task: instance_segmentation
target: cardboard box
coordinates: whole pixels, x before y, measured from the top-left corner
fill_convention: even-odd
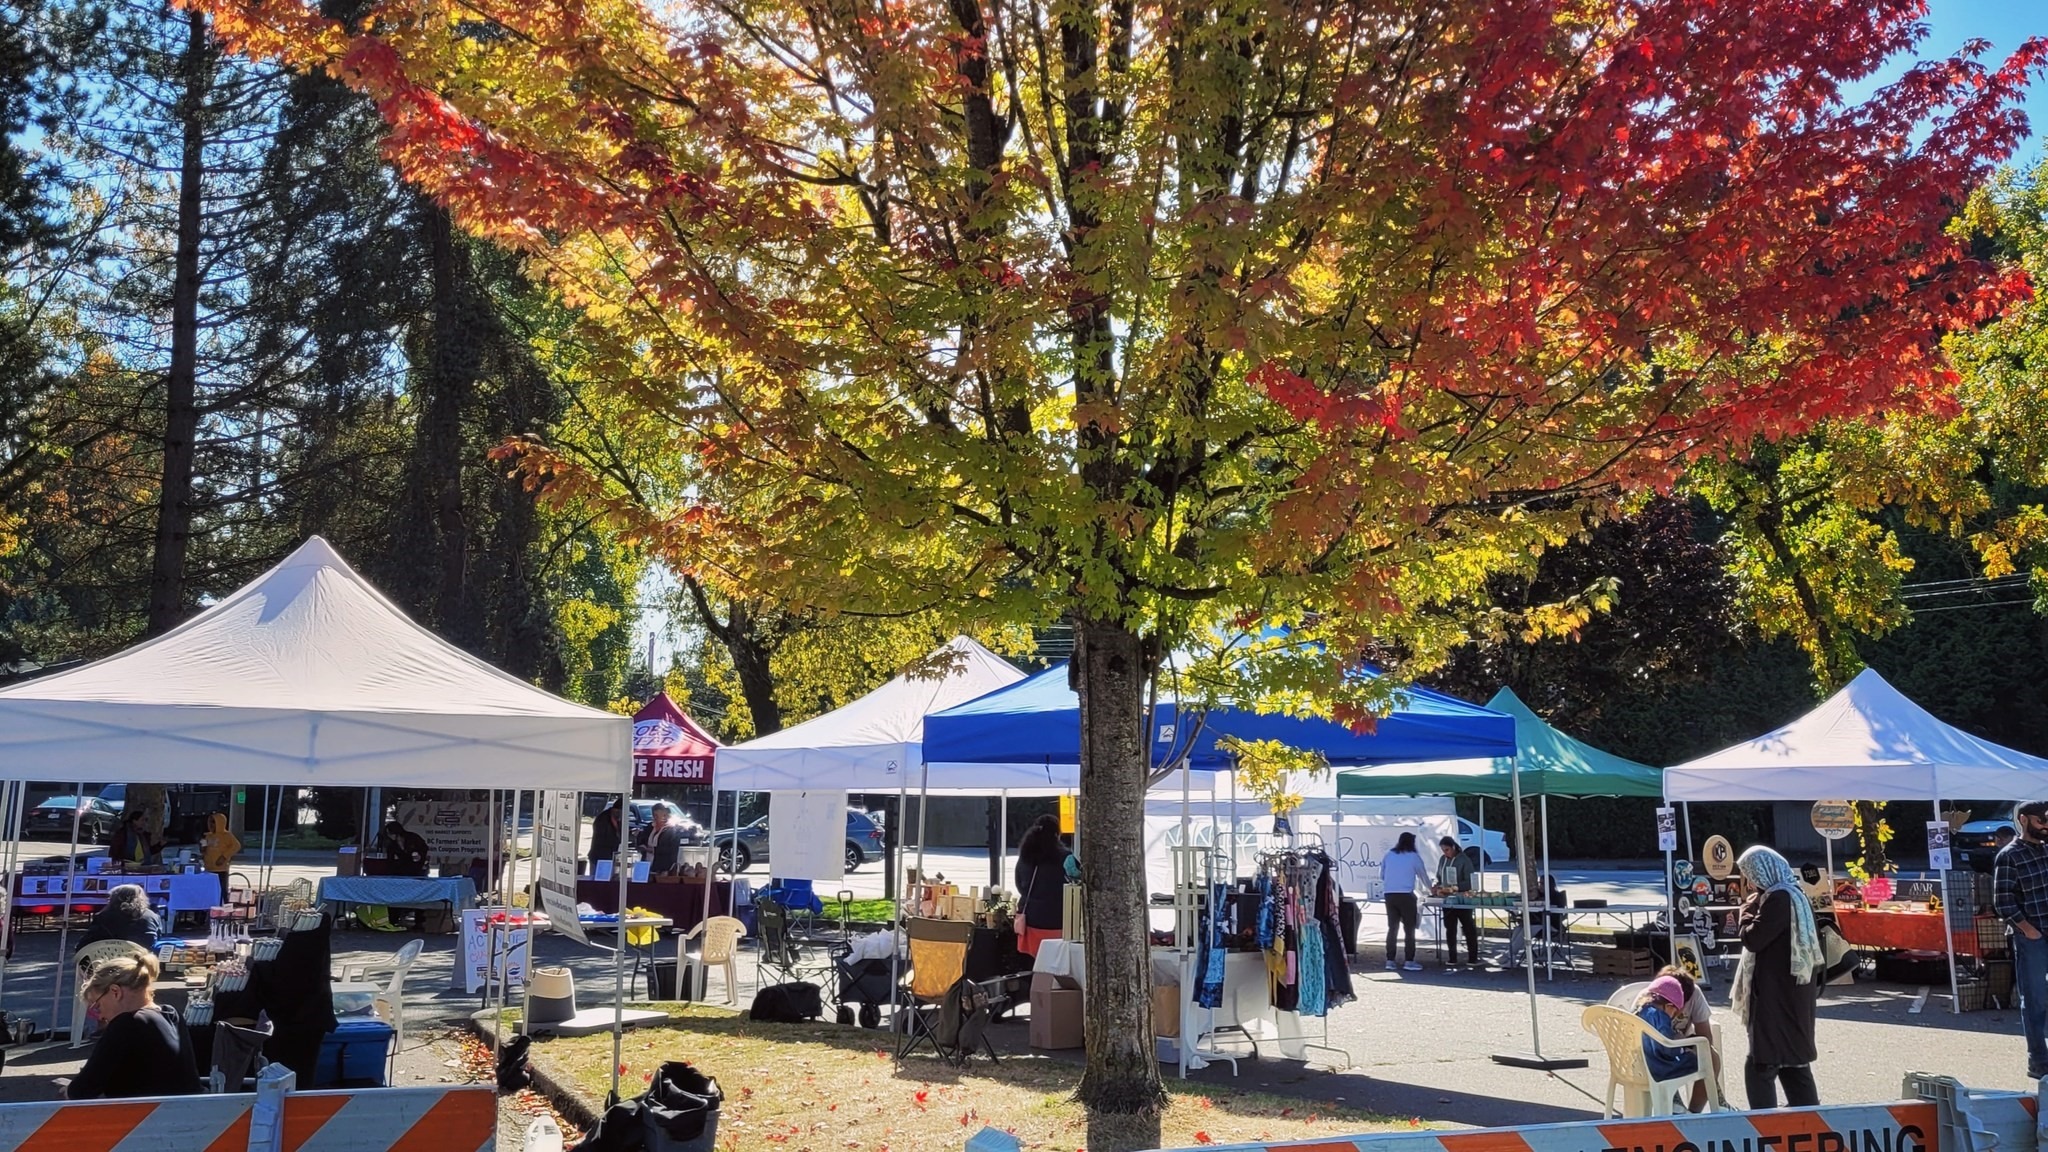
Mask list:
[[[1155,1037],[1178,1037],[1180,1032],[1181,997],[1179,986],[1155,984],[1151,992],[1151,1005]]]
[[[1038,971],[1033,975],[1030,992],[1029,1043],[1031,1047],[1050,1050],[1079,1048],[1084,1046],[1083,1011],[1083,992],[1071,978]]]
[[[353,877],[361,874],[361,854],[355,846],[339,848],[337,855],[337,877]]]

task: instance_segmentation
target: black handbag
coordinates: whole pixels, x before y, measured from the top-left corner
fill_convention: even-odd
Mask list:
[[[650,1152],[713,1152],[723,1095],[715,1079],[705,1075],[684,1061],[662,1063],[639,1102],[646,1150]]]

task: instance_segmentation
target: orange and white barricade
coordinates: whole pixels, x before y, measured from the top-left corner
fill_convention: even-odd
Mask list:
[[[1507,1128],[1374,1133],[1300,1141],[1208,1145],[1199,1152],[2047,1152],[2037,1135],[2039,1105],[2034,1095],[2008,1092],[1973,1093],[1950,1079],[1909,1073],[1904,1087],[1910,1099],[1893,1103],[1695,1114],[1639,1119],[1597,1120]],[[1016,1138],[986,1129],[968,1142],[967,1152],[1015,1152]]]
[[[497,1096],[489,1085],[193,1096],[109,1101],[57,1101],[0,1105],[0,1152],[490,1152],[495,1146]]]

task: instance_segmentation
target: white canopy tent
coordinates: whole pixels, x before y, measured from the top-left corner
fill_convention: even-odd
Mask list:
[[[1869,800],[1962,798],[2018,801],[2038,797],[2048,790],[2048,760],[1999,746],[1944,723],[1892,687],[1875,670],[1868,669],[1808,714],[1758,738],[1664,770],[1664,790],[1669,801],[1750,801],[1850,799]]]
[[[1872,669],[1866,669],[1822,704],[1791,723],[1744,743],[1664,770],[1665,801],[1888,800],[1931,800],[1938,816],[1943,799],[2025,800],[2048,791],[2048,760],[2011,750],[1945,724],[1898,691]],[[1951,977],[1952,1008],[1958,1012],[1953,932],[1945,932]]]
[[[18,823],[23,782],[132,783],[217,782],[254,786],[437,787],[512,791],[575,790],[627,795],[632,778],[632,721],[565,700],[488,665],[415,624],[316,535],[272,569],[166,634],[80,668],[0,690],[0,775],[14,795],[7,806]],[[623,1000],[622,952],[615,952],[615,1054]]]
[[[719,791],[766,791],[829,788],[855,792],[901,790],[909,773],[922,767],[924,718],[928,714],[971,700],[1024,679],[1023,672],[969,637],[958,636],[930,655],[934,665],[944,661],[940,675],[916,677],[906,673],[839,709],[757,739],[721,749],[716,759],[715,786]],[[954,785],[988,790],[1008,786],[1000,780],[1019,766],[974,766],[997,769],[985,779],[959,780]],[[1028,776],[1017,782],[1027,787],[1032,781]]]
[[[315,536],[274,568],[167,634],[83,667],[0,690],[0,774],[9,779],[101,783],[174,783],[212,781],[250,785],[558,789],[621,793],[630,787],[632,727],[628,719],[569,702],[493,668],[416,625],[343,561],[325,541]]]

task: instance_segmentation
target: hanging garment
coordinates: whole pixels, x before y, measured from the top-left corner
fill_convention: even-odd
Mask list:
[[[1202,948],[1199,958],[1200,981],[1195,999],[1197,1006],[1213,1010],[1221,1005],[1225,980],[1226,953],[1224,943],[1225,927],[1221,913],[1226,906],[1225,887],[1221,882],[1210,885],[1207,922],[1202,938]]]
[[[1267,953],[1269,974],[1274,976],[1272,991],[1272,1002],[1275,1009],[1283,1011],[1294,1011],[1298,1009],[1300,988],[1296,980],[1296,962],[1298,958],[1299,936],[1295,929],[1287,927],[1276,938],[1276,951]]]
[[[1323,936],[1320,921],[1311,919],[1300,931],[1300,970],[1298,1012],[1305,1017],[1322,1017],[1326,1014],[1327,994],[1326,978],[1324,973]]]
[[[1337,872],[1334,861],[1326,853],[1316,852],[1311,855],[1322,870],[1317,886],[1316,913],[1322,928],[1326,997],[1328,1007],[1335,1009],[1356,999],[1348,962],[1339,927],[1343,908],[1341,887],[1336,878]]]
[[[1258,880],[1259,906],[1256,930],[1256,943],[1262,951],[1272,949],[1275,940],[1277,924],[1276,896],[1270,873],[1262,871]]]

